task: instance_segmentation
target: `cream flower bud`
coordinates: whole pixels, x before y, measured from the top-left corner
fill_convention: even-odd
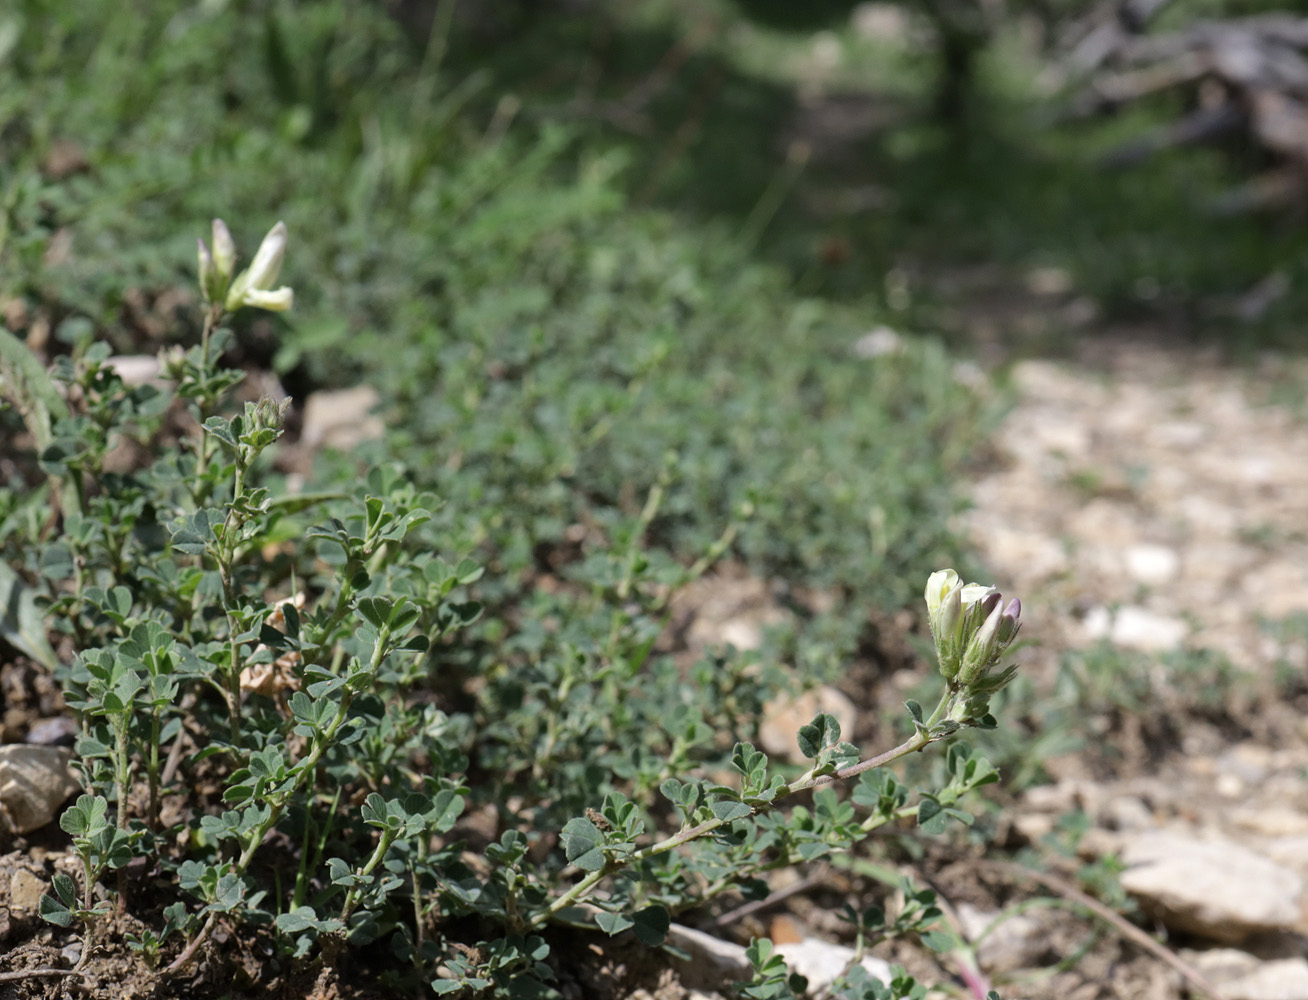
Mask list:
[[[227,294],[225,306],[230,312],[247,305],[277,311],[285,311],[291,307],[293,300],[293,291],[290,287],[273,288],[281,269],[287,238],[287,231],[284,223],[278,222],[266,236],[249,267],[236,277]]]
[[[928,580],[925,595],[929,616],[934,619],[944,598],[955,586],[959,581],[958,575],[952,568],[932,573]]]
[[[994,595],[991,611],[969,640],[963,658],[963,663],[958,675],[959,682],[966,687],[981,677],[992,664],[996,650],[998,634],[1003,614],[998,595]],[[989,599],[984,603],[991,603]]]
[[[235,265],[237,255],[234,241],[228,228],[222,219],[214,218],[212,225],[213,259],[218,271],[225,281],[230,281]]]
[[[293,303],[293,289],[284,286],[273,291],[247,290],[243,297],[244,304],[250,306],[276,312],[289,310]]]
[[[250,287],[259,290],[269,290],[279,275],[283,260],[287,238],[287,230],[285,224],[279,221],[264,238],[247,272]]]
[[[214,260],[208,248],[202,239],[198,239],[198,271],[200,287],[205,301],[210,303],[221,296],[221,291],[217,287],[219,277]]]

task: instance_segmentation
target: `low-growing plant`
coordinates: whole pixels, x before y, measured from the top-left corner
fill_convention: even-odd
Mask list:
[[[851,848],[879,828],[912,820],[927,834],[970,819],[962,798],[998,775],[955,737],[967,727],[994,727],[988,701],[1015,673],[1001,662],[1019,629],[1021,605],[945,570],[931,576],[925,597],[944,687],[933,709],[908,702],[911,736],[874,756],[844,740],[836,718],[823,712],[796,734],[807,768],[780,766],[750,742],[762,707],[782,686],[777,669],[728,653],[682,669],[658,648],[672,596],[728,552],[752,510],[742,506],[693,559],[680,559],[649,539],[672,480],[665,471],[633,514],[608,513],[603,536],[560,587],[535,591],[509,615],[480,623],[479,593],[503,594],[470,553],[444,551],[431,514],[439,503],[410,469],[381,463],[318,493],[294,493],[265,458],[284,431],[289,399],[240,399],[242,372],[224,366],[228,315],[239,308],[289,309],[291,289],[274,289],[287,237],[279,223],[242,273],[226,226],[215,221],[211,248],[200,242],[201,333],[198,345],[161,354],[162,385],[126,385],[103,344],[81,340],[47,372],[4,330],[4,391],[31,426],[44,479],[28,493],[7,495],[6,553],[22,572],[21,599],[42,601],[59,645],[77,654],[54,669],[82,723],[76,751],[87,791],[60,819],[80,866],[80,881],[60,873],[40,910],[55,925],[83,928],[82,964],[103,944],[99,929],[115,910],[145,922],[128,944],[165,977],[187,970],[223,923],[272,937],[276,962],[342,962],[346,947],[384,949],[403,964],[381,978],[425,981],[437,994],[546,995],[555,974],[549,961],[559,930],[587,929],[661,945],[672,919],[728,896],[765,896],[767,872]],[[944,781],[913,790],[885,766],[938,742],[948,742]],[[926,896],[888,922],[870,911],[854,917],[861,938],[923,932],[934,913]],[[757,975],[746,996],[782,996],[792,983],[762,940],[750,951]],[[838,995],[879,999],[922,995],[910,976],[883,985],[851,972]],[[148,887],[130,872],[134,859],[163,876]],[[143,446],[126,465],[109,457],[132,440]]]

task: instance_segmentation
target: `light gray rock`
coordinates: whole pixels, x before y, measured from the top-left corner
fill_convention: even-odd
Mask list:
[[[1270,838],[1261,842],[1258,848],[1269,858],[1298,872],[1302,875],[1308,876],[1308,835],[1303,836],[1291,836]]]
[[[1021,913],[1006,918],[976,946],[977,959],[985,972],[998,973],[1039,965],[1048,947],[1048,926],[1034,913]],[[974,941],[988,928],[999,915],[996,911],[983,910],[964,901],[956,906],[959,920],[968,939]]]
[[[1120,852],[1127,867],[1120,878],[1124,888],[1139,900],[1143,908],[1171,928],[1198,934],[1215,941],[1235,944],[1260,931],[1297,931],[1302,917],[1299,906],[1304,882],[1295,872],[1234,842],[1219,839],[1201,840],[1183,833],[1157,830],[1127,835]]]
[[[681,979],[688,988],[713,989],[731,981],[748,980],[753,974],[744,947],[689,927],[673,924],[669,929],[667,943],[691,955],[690,962],[679,963]],[[790,970],[808,978],[811,990],[818,990],[826,986],[845,970],[855,953],[850,948],[813,938],[807,938],[801,941],[778,944],[775,951],[784,957]],[[891,977],[890,965],[882,959],[868,956],[861,963],[870,974],[888,983]]]
[[[857,5],[851,13],[851,25],[855,33],[861,38],[878,41],[903,42],[907,37],[911,26],[908,14],[898,5],[882,2],[865,2]]]
[[[1123,795],[1108,800],[1100,810],[1101,817],[1112,829],[1120,831],[1143,830],[1150,828],[1154,824],[1153,812],[1145,802],[1137,796]]]
[[[815,992],[824,989],[846,970],[855,956],[854,950],[845,946],[813,938],[776,945],[776,952],[782,955],[791,971],[798,973],[808,979],[810,992]],[[865,956],[860,963],[871,975],[888,984],[892,977],[889,964],[880,958]]]
[[[1125,555],[1126,568],[1129,575],[1141,583],[1152,585],[1165,584],[1176,577],[1181,562],[1175,549],[1155,544],[1139,544],[1127,549]]]
[[[1226,1000],[1308,1000],[1308,960],[1300,957],[1261,962],[1254,970],[1238,978],[1218,983]]]
[[[13,910],[21,912],[34,912],[38,910],[40,897],[49,889],[49,884],[39,876],[26,868],[18,868],[13,872],[10,881],[7,905]]]
[[[1231,820],[1234,824],[1253,833],[1271,837],[1283,837],[1308,835],[1308,816],[1298,809],[1282,806],[1246,805],[1232,812]]]
[[[310,448],[330,447],[342,451],[348,451],[363,441],[379,439],[384,435],[385,426],[381,418],[373,412],[381,399],[374,388],[367,385],[338,390],[322,390],[310,394],[304,404],[302,427],[302,441]]]
[[[159,356],[149,355],[112,356],[106,363],[108,367],[112,367],[127,386],[132,387],[144,385],[158,378],[161,368]]]
[[[58,809],[67,799],[81,790],[81,786],[69,765],[73,753],[67,748],[24,744],[0,745],[0,818],[13,833],[25,833],[43,826],[53,819]]]
[[[869,359],[885,355],[900,353],[903,348],[903,340],[897,332],[887,326],[878,326],[861,336],[854,344],[852,349],[855,356],[861,359]]]
[[[1262,962],[1258,957],[1242,950],[1228,947],[1220,947],[1203,950],[1183,949],[1180,956],[1213,983],[1217,984],[1241,978],[1255,971]]]
[[[668,944],[690,955],[690,961],[678,963],[683,982],[689,987],[711,989],[724,983],[750,978],[752,974],[745,948],[732,942],[720,939],[699,930],[674,923],[670,927],[666,939]]]
[[[782,695],[767,706],[759,728],[758,741],[762,749],[771,756],[783,757],[794,763],[803,763],[807,760],[799,749],[796,735],[799,729],[808,724],[821,712],[831,713],[840,725],[843,740],[851,739],[857,719],[857,709],[852,700],[837,689],[829,686],[823,686],[796,696]]]
[[[1177,648],[1185,638],[1188,628],[1182,620],[1159,614],[1137,606],[1122,607],[1114,615],[1107,607],[1097,606],[1087,613],[1082,626],[1090,639],[1106,638],[1118,646],[1149,652],[1164,651]]]

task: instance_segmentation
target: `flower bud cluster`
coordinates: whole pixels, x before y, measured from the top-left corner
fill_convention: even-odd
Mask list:
[[[282,264],[288,232],[283,222],[278,222],[263,240],[250,266],[233,278],[237,256],[234,241],[225,223],[220,219],[214,219],[212,229],[212,252],[202,239],[198,241],[198,254],[200,286],[206,302],[230,312],[248,306],[274,311],[286,311],[293,305],[293,290],[287,286],[274,288]]]
[[[1005,605],[1001,594],[995,588],[974,583],[964,583],[954,570],[946,569],[932,574],[928,581],[925,597],[940,670],[953,691],[962,691],[967,709],[964,718],[984,716],[989,697],[1012,679],[1017,667],[1011,665],[995,674],[995,669],[1020,630],[1021,602],[1015,598]]]

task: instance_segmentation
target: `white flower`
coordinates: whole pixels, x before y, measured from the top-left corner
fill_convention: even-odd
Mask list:
[[[293,289],[284,286],[273,291],[267,291],[252,289],[246,291],[243,298],[244,304],[250,306],[271,311],[285,311],[290,309],[293,303]]]
[[[285,311],[291,307],[293,300],[293,290],[288,286],[273,289],[281,268],[287,237],[287,231],[284,223],[279,221],[265,237],[250,266],[236,277],[227,294],[225,304],[226,310],[233,311],[246,305],[276,311]]]

